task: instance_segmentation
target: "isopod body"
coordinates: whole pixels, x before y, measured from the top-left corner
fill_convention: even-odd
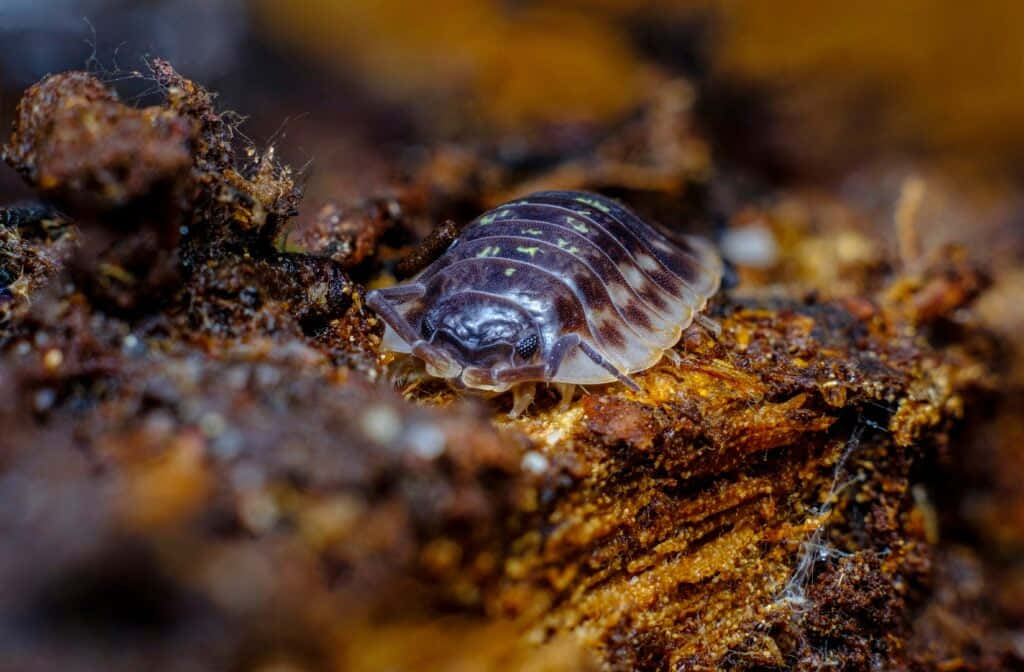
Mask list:
[[[521,383],[600,384],[618,380],[635,388],[629,374],[652,367],[675,342],[720,286],[722,263],[712,244],[696,236],[666,237],[617,201],[587,192],[552,191],[533,194],[497,207],[474,220],[438,259],[405,284],[368,292],[367,303],[387,324],[382,346],[386,350],[411,353],[425,361],[427,372],[463,387],[499,392]]]

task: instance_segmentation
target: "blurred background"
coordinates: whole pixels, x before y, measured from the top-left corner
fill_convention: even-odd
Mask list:
[[[890,206],[906,173],[919,171],[944,175],[983,217],[974,221],[972,235],[1008,261],[1024,254],[1018,242],[1007,246],[1002,231],[1020,218],[1017,192],[1024,146],[1024,12],[1019,3],[984,0],[967,4],[922,1],[849,3],[794,0],[778,7],[753,0],[650,2],[627,0],[441,0],[427,4],[394,0],[304,0],[286,3],[263,0],[0,0],[0,126],[8,126],[21,91],[47,73],[87,67],[119,85],[124,98],[146,104],[146,82],[125,77],[144,68],[147,55],[165,57],[186,76],[220,93],[220,104],[248,115],[245,131],[258,146],[274,142],[283,159],[306,170],[306,217],[323,200],[377,192],[420,164],[431,147],[442,142],[478,143],[509,164],[535,167],[582,152],[630,117],[668,82],[681,77],[694,87],[695,122],[712,147],[711,169],[773,185],[833,185],[866,207]],[[12,170],[1,167],[0,198],[27,196]],[[937,239],[962,227],[963,217],[947,216]]]
[[[586,145],[610,125],[627,118],[665,77],[686,76],[697,86],[700,119],[715,146],[716,158],[763,171],[771,180],[838,178],[870,163],[921,160],[972,176],[984,172],[986,184],[1018,180],[1024,137],[1024,8],[1012,2],[941,3],[924,0],[849,3],[796,0],[777,6],[751,0],[652,2],[625,0],[441,0],[427,4],[393,0],[305,0],[289,3],[255,0],[0,0],[0,119],[6,127],[22,89],[50,72],[87,67],[113,78],[144,67],[145,55],[166,57],[186,76],[220,92],[222,104],[249,115],[247,130],[257,143],[288,136],[281,146],[298,166],[312,160],[315,190],[356,193],[390,178],[396,153],[415,151],[415,143],[482,137],[508,154],[565,153]],[[336,170],[347,178],[321,185]],[[8,173],[3,186],[15,188]]]

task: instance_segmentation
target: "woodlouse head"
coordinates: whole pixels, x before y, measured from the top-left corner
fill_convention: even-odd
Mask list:
[[[541,354],[542,339],[537,325],[525,310],[508,299],[479,292],[465,291],[434,304],[424,313],[420,321],[420,336],[432,352],[442,352],[468,370],[480,370],[495,371],[510,367],[518,367],[537,361]]]

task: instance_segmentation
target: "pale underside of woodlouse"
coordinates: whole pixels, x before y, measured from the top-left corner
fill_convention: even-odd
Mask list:
[[[382,349],[414,355],[424,361],[428,374],[449,380],[454,386],[498,393],[514,387],[517,393],[514,414],[522,411],[532,398],[532,383],[545,382],[569,387],[618,381],[637,389],[629,374],[652,367],[679,339],[719,287],[723,263],[712,245],[700,237],[681,235],[670,239],[618,202],[593,193],[557,191],[533,194],[497,207],[474,220],[439,258],[406,284],[368,292],[367,303],[387,323]]]

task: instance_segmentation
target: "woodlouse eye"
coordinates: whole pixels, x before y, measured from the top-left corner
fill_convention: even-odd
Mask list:
[[[539,339],[536,334],[532,334],[521,339],[516,343],[515,348],[516,354],[522,359],[527,360],[531,358],[537,351],[539,344]]]
[[[432,320],[428,317],[424,317],[421,323],[421,336],[428,341],[432,339],[436,331],[436,326]]]

